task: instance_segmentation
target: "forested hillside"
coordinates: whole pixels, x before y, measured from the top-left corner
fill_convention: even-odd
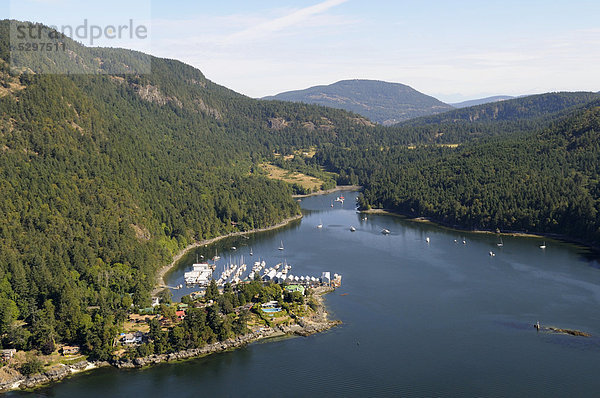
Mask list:
[[[3,347],[51,349],[57,342],[77,344],[98,358],[108,357],[116,327],[131,306],[148,306],[156,269],[168,263],[174,253],[194,240],[271,225],[300,212],[288,185],[264,178],[256,165],[278,153],[290,153],[297,148],[325,142],[353,142],[371,127],[364,119],[342,111],[297,104],[257,102],[208,81],[200,71],[176,61],[153,58],[151,75],[75,75],[37,74],[9,71],[8,22],[0,23],[0,193],[0,329]],[[126,69],[129,62],[136,62],[137,57],[124,50],[89,50],[71,41],[70,45],[86,68],[115,62]]]
[[[539,125],[531,131],[492,136],[472,142],[467,142],[455,148],[440,146],[421,146],[411,149],[404,146],[361,148],[341,151],[330,147],[317,154],[318,161],[335,169],[345,181],[365,185],[359,204],[364,208],[374,207],[390,209],[412,216],[426,216],[443,223],[466,228],[494,230],[512,230],[564,234],[592,244],[600,244],[600,102],[596,101],[569,112],[568,116]]]

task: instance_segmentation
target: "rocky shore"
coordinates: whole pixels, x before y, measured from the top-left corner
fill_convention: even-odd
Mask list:
[[[265,327],[255,331],[220,342],[209,344],[199,348],[195,348],[167,354],[156,354],[141,358],[129,359],[121,359],[109,362],[91,362],[84,360],[71,365],[58,364],[43,373],[32,375],[27,377],[16,373],[12,379],[0,382],[0,394],[9,390],[32,389],[61,380],[74,374],[85,371],[107,366],[113,366],[120,369],[141,368],[161,363],[186,360],[235,349],[263,339],[285,336],[307,336],[327,330],[342,323],[337,320],[329,320],[322,297],[323,294],[333,291],[335,289],[328,287],[322,287],[315,289],[313,296],[318,304],[314,315],[305,319],[298,319],[296,324],[287,326]]]
[[[196,348],[167,354],[156,354],[141,358],[122,360],[115,361],[112,365],[118,368],[140,368],[166,362],[178,361],[196,358],[215,353],[227,351],[242,347],[259,340],[288,335],[308,336],[328,329],[341,323],[340,321],[328,321],[323,323],[311,323],[304,326],[300,325],[282,326],[273,328],[269,327],[224,341],[210,344],[200,348]]]
[[[59,364],[54,366],[50,369],[42,373],[26,376],[15,374],[14,378],[0,382],[0,393],[1,393],[11,390],[24,389],[26,390],[35,388],[54,382],[58,381],[77,373],[111,365],[107,362],[90,362],[83,360],[74,364],[70,365]]]

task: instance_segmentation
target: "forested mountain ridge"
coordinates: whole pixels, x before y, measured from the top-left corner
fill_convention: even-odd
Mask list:
[[[364,189],[359,201],[362,208],[386,208],[411,216],[424,216],[448,225],[474,229],[523,231],[560,234],[594,245],[600,245],[600,101],[595,101],[572,110],[567,115],[531,130],[487,137],[477,141],[467,142],[455,148],[432,146],[420,146],[410,149],[405,146],[393,146],[389,148],[368,148],[339,151],[332,148],[324,150],[316,155],[320,162],[339,172],[345,180],[363,184]]]
[[[392,127],[396,141],[409,145],[428,143],[433,144],[458,144],[480,140],[490,136],[505,135],[535,131],[568,116],[591,101],[600,98],[599,94],[588,92],[565,92],[563,93],[550,93],[530,96],[449,111],[445,113],[413,119]]]
[[[572,107],[583,105],[600,97],[597,93],[587,92],[559,92],[534,95],[482,104],[454,110],[440,114],[413,119],[402,124],[409,125],[421,125],[441,123],[472,122],[505,121],[530,120],[548,116]]]
[[[347,110],[364,116],[375,122],[384,125],[392,125],[411,118],[443,112],[454,108],[430,96],[424,94],[406,85],[397,83],[391,83],[380,81],[355,79],[339,81],[330,85],[312,87],[304,90],[290,91],[267,97],[262,99],[290,101],[314,104]]]

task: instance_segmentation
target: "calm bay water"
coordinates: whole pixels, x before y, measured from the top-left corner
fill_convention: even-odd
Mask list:
[[[224,259],[244,255],[249,266],[260,257],[271,266],[284,260],[292,265],[292,274],[319,276],[322,270],[343,274],[342,287],[325,297],[332,318],[343,320],[344,324],[327,332],[304,338],[296,337],[260,342],[239,350],[175,364],[166,364],[143,370],[121,371],[114,369],[103,369],[80,375],[31,394],[12,392],[10,396],[32,395],[64,397],[263,396],[523,396],[596,396],[600,390],[600,264],[583,249],[556,241],[548,241],[546,250],[539,249],[542,239],[503,237],[504,247],[497,247],[497,236],[462,233],[382,215],[371,215],[363,222],[353,208],[357,193],[345,193],[346,203],[329,206],[338,194],[303,199],[304,218],[284,229],[223,241],[214,246],[199,249],[197,254],[212,257],[216,248]],[[594,337],[586,338],[536,332],[532,325],[538,319],[542,325],[584,330]],[[182,283],[182,275],[196,259],[196,253],[190,253],[167,279],[170,286]],[[175,299],[193,290],[182,289],[174,292]],[[276,250],[282,239],[286,248],[283,252]],[[381,235],[381,228],[391,229],[391,235]],[[349,230],[351,224],[357,228],[356,233]],[[496,253],[495,258],[488,255],[490,249]],[[247,256],[251,247],[255,257]],[[324,227],[316,229],[321,219]]]

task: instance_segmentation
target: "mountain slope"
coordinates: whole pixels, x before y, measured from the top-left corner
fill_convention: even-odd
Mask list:
[[[421,93],[403,84],[369,80],[344,80],[330,85],[313,87],[303,90],[287,92],[264,98],[271,100],[279,100],[314,104],[347,110],[364,116],[375,122],[385,125],[390,125],[416,117],[438,113],[452,109],[452,107],[434,98]]]
[[[76,344],[95,358],[110,359],[116,330],[132,306],[147,307],[156,269],[169,262],[173,254],[192,241],[271,225],[300,212],[288,185],[265,178],[257,165],[265,160],[272,160],[274,151],[285,154],[317,144],[350,142],[373,130],[368,121],[344,111],[303,104],[256,101],[208,81],[199,70],[177,61],[151,57],[152,73],[87,75],[33,74],[25,70],[11,71],[9,65],[8,21],[0,21],[0,204],[0,340],[2,347],[51,350],[55,343]],[[85,68],[97,73],[102,65],[113,64],[126,71],[138,60],[138,53],[116,49],[89,49],[68,40],[70,56],[60,59],[60,68]],[[53,64],[43,57],[33,60],[41,65]]]

